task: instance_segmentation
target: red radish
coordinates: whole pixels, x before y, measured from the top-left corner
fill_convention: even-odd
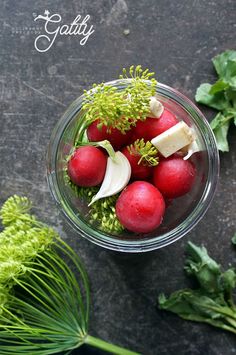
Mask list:
[[[95,147],[91,146],[84,146],[77,149],[76,150],[70,159],[68,163],[68,174],[72,182],[79,186],[87,187],[96,186],[102,182],[105,174],[106,168],[107,158],[105,154],[99,149]]]
[[[142,161],[139,163],[138,163],[141,157],[139,153],[134,150],[136,149],[132,149],[132,153],[131,154],[128,148],[129,147],[126,147],[122,149],[122,152],[126,157],[128,159],[131,166],[131,179],[139,179],[144,180],[149,178],[152,172],[152,167],[145,165],[144,165]]]
[[[155,186],[147,182],[143,181],[136,181],[127,186],[123,191],[119,197],[116,203],[116,213],[119,220],[122,225],[129,230],[138,233],[147,233],[152,231],[158,227],[161,224],[165,210],[165,203],[162,195]]]
[[[160,118],[148,118],[144,121],[138,121],[135,128],[133,129],[133,133],[132,140],[140,139],[142,138],[146,141],[148,141],[170,128],[178,123],[178,121],[174,114],[171,113],[171,112],[166,109],[165,108]]]
[[[175,198],[183,195],[190,191],[193,185],[195,178],[196,174],[196,170],[194,166],[190,161],[186,161],[179,157],[170,157],[170,158],[160,161],[158,165],[154,169],[153,181],[155,186],[159,189],[164,196],[168,198]]]
[[[118,150],[129,143],[131,136],[131,131],[127,131],[127,133],[125,134],[121,133],[121,131],[116,128],[111,128],[110,132],[107,131],[107,127],[104,125],[100,128],[99,129],[97,125],[99,124],[99,118],[92,123],[90,125],[87,129],[87,134],[89,141],[95,142],[105,140],[109,140],[111,144],[115,150]]]

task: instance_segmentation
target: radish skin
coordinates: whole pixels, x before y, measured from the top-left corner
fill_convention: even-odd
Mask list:
[[[194,165],[190,161],[181,159],[180,157],[171,157],[161,161],[154,169],[153,178],[153,182],[155,186],[159,189],[164,196],[171,199],[176,198],[182,196],[190,191],[194,183],[196,174],[196,170]]]
[[[144,181],[136,181],[127,186],[123,191],[119,197],[116,204],[116,213],[119,220],[122,225],[130,231],[138,233],[146,233],[151,232],[157,228],[162,222],[165,209],[165,202],[162,195],[156,187],[149,183]]]
[[[130,153],[128,148],[126,147],[122,149],[122,152],[126,157],[128,159],[131,166],[131,178],[134,179],[144,180],[148,179],[151,175],[152,171],[152,167],[145,165],[141,162],[139,163],[141,156],[134,150],[133,154]]]
[[[87,134],[89,141],[94,142],[105,140],[108,140],[111,144],[115,150],[118,150],[129,143],[131,136],[131,131],[127,131],[126,135],[122,133],[116,128],[110,128],[110,132],[108,132],[108,128],[104,125],[100,128],[98,128],[99,120],[95,120],[95,121],[91,123],[89,127],[87,129]]]
[[[68,174],[72,182],[79,186],[84,187],[90,187],[98,185],[102,182],[105,174],[106,169],[107,159],[106,155],[99,149],[95,147],[91,146],[84,146],[75,150],[73,154],[68,163]]]
[[[135,128],[133,129],[133,133],[132,140],[135,141],[136,139],[140,139],[142,138],[146,141],[148,141],[152,139],[165,131],[178,123],[178,121],[176,117],[171,112],[166,109],[165,108],[160,118],[153,118],[149,117],[144,121],[138,121]]]

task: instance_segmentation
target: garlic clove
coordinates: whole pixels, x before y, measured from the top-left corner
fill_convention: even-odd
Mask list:
[[[164,110],[164,107],[160,101],[154,96],[153,95],[150,99],[150,114],[149,112],[148,117],[155,118],[160,118]]]
[[[150,98],[150,103],[149,101],[150,110],[147,116],[151,118],[160,118],[164,110],[164,106],[162,104],[157,98],[158,97],[153,96],[151,97]],[[132,101],[132,98],[130,94],[128,93],[126,97],[126,98],[128,101]]]
[[[201,150],[196,140],[195,140],[186,147],[187,153],[183,158],[183,160],[187,160],[188,159],[195,153],[200,151]]]
[[[131,167],[129,162],[125,155],[118,150],[115,154],[115,158],[108,157],[107,161],[107,165],[104,179],[100,188],[96,195],[92,199],[88,206],[89,206],[96,201],[102,198],[108,197],[116,194],[120,192],[128,183],[130,179],[131,173]]]

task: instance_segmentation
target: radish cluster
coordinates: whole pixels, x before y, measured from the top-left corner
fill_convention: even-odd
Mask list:
[[[94,142],[109,140],[115,151],[120,151],[128,161],[131,168],[131,174],[130,179],[119,195],[114,207],[116,215],[119,221],[127,230],[137,233],[148,233],[154,230],[161,224],[164,217],[167,201],[182,196],[191,190],[195,181],[196,171],[195,167],[191,161],[185,160],[179,155],[174,154],[165,158],[161,153],[157,151],[156,158],[158,164],[154,166],[148,163],[142,156],[139,151],[135,149],[133,143],[140,139],[149,142],[176,125],[179,122],[173,113],[164,108],[160,118],[155,118],[149,117],[142,121],[138,121],[135,126],[124,134],[115,128],[108,129],[106,126],[99,127],[99,121],[98,119],[91,123],[87,129],[88,144],[75,150],[68,163],[68,174],[72,182],[77,185],[83,187],[89,187],[101,185],[106,174],[107,162],[109,158],[104,150],[90,145]]]

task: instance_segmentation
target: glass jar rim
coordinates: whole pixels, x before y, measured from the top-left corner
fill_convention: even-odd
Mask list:
[[[156,237],[134,240],[130,240],[118,239],[110,236],[104,232],[93,228],[82,221],[75,215],[62,195],[59,186],[56,174],[56,163],[59,144],[62,136],[70,122],[81,109],[83,99],[84,95],[79,96],[68,108],[56,125],[52,133],[47,152],[47,179],[50,190],[59,208],[71,226],[84,237],[96,244],[110,250],[132,253],[142,252],[154,250],[168,245],[178,240],[188,233],[199,222],[206,212],[209,207],[214,195],[216,189],[219,173],[219,155],[214,135],[207,120],[193,102],[180,92],[162,83],[158,83],[156,93],[173,100],[190,114],[191,118],[202,133],[202,137],[205,142],[209,163],[206,185],[199,201],[187,218],[176,227],[170,231]],[[130,82],[130,79],[121,79],[104,83],[108,85],[116,86],[122,89]]]

